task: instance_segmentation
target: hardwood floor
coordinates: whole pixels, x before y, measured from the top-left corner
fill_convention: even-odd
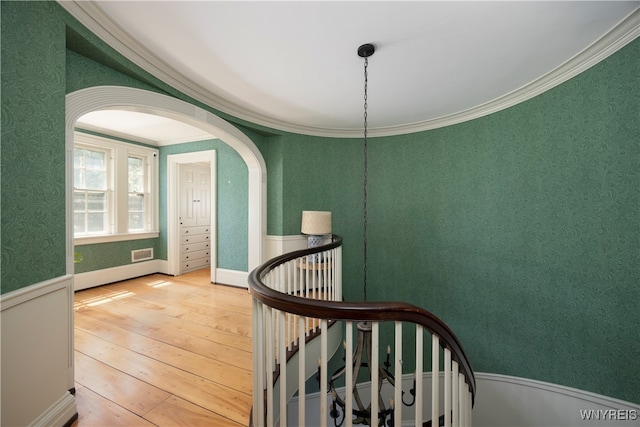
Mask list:
[[[105,426],[248,426],[252,392],[251,298],[246,289],[210,284],[208,268],[176,277],[157,274],[77,292],[75,296],[75,365],[76,399],[79,416],[73,427]]]

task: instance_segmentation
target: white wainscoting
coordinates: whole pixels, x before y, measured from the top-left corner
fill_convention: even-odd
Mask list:
[[[73,276],[66,275],[14,291],[0,296],[0,316],[2,344],[1,426],[62,426],[74,417],[77,412],[74,398],[68,391],[74,387],[73,338]]]
[[[142,276],[166,271],[166,261],[160,260],[150,260],[126,265],[76,274],[74,277],[74,288],[76,291],[106,284]]]
[[[248,288],[248,273],[243,271],[230,270],[218,268],[216,271],[216,283],[228,285],[245,288]]]
[[[293,235],[283,236],[267,235],[265,241],[265,258],[263,262],[285,253],[307,248],[307,236],[303,235]]]
[[[486,373],[475,373],[477,389],[475,405],[472,414],[472,425],[478,427],[484,426],[499,427],[570,427],[620,426],[631,427],[640,426],[640,405],[577,389],[529,379]],[[306,415],[306,427],[316,427],[320,416],[319,410],[320,404],[319,393],[307,394]],[[425,418],[430,418],[431,384],[431,373],[424,373],[423,378],[423,397],[427,405],[424,410]],[[288,404],[288,425],[297,427],[297,397],[293,397]],[[403,407],[403,427],[415,425],[406,418],[412,417],[413,407]],[[412,375],[403,375],[403,389],[408,395],[412,382]],[[391,389],[386,382],[383,388],[383,398],[387,401],[392,395]],[[359,385],[361,396],[369,396],[368,383]],[[583,419],[583,414],[591,414],[592,420]],[[340,394],[345,393],[340,389]]]
[[[640,426],[640,405],[581,390],[555,384],[528,379],[488,373],[476,373],[477,390],[475,406],[473,410],[473,426],[510,426],[535,427],[582,426]],[[599,419],[585,420],[581,411],[591,411],[592,418],[599,417]]]

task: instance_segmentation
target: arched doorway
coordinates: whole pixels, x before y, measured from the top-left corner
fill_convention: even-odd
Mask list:
[[[72,200],[73,166],[74,127],[77,120],[83,115],[92,111],[109,109],[132,110],[161,116],[184,122],[214,134],[227,144],[237,151],[246,164],[248,171],[248,266],[249,272],[263,261],[263,244],[266,233],[266,165],[261,153],[249,138],[231,124],[211,113],[181,100],[157,93],[139,89],[116,86],[97,86],[76,91],[66,95],[66,124],[65,129],[67,164],[67,274],[73,274],[73,211]]]

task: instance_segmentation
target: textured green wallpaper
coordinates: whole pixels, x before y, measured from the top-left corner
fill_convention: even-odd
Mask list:
[[[282,204],[273,207],[269,198],[269,218],[275,209],[282,209],[278,214],[282,219],[282,235],[300,235],[301,215],[303,210],[328,210],[332,212],[332,230],[344,238],[343,257],[343,279],[346,284],[345,297],[349,299],[357,299],[362,297],[361,287],[362,265],[362,245],[363,229],[362,222],[363,200],[363,159],[362,142],[358,139],[334,139],[297,135],[283,135],[281,152],[282,184]],[[270,172],[273,162],[271,154],[267,159],[267,167]],[[278,191],[270,190],[269,196]],[[274,184],[269,179],[269,188]]]
[[[217,157],[217,234],[218,267],[232,270],[243,271],[248,271],[248,170],[245,163],[236,151],[219,139],[203,141],[160,147],[160,218],[161,236],[157,258],[167,259],[167,219],[166,215],[167,197],[167,155],[215,149]]]
[[[282,138],[278,137],[274,137],[269,139],[264,156],[268,171],[267,200],[267,208],[268,212],[267,219],[267,235],[284,235],[282,214],[284,194],[283,193],[283,147]]]
[[[374,139],[370,151],[369,278],[372,298],[379,300],[408,299],[444,318],[461,339],[476,370],[514,375],[562,384],[640,403],[640,376],[629,373],[640,371],[640,209],[640,42],[636,42],[619,53],[568,82],[532,100],[490,116],[451,127],[403,137]]]
[[[2,142],[1,163],[2,249],[1,294],[55,277],[66,274],[65,219],[65,75],[64,26],[56,3],[20,2],[1,1],[1,82],[2,86],[1,135]]]

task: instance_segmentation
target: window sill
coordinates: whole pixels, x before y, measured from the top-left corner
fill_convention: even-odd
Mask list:
[[[139,233],[133,233],[117,234],[94,236],[90,236],[84,237],[74,238],[74,245],[78,246],[101,243],[116,242],[125,241],[146,239],[155,238],[159,238],[159,232],[143,232]]]

